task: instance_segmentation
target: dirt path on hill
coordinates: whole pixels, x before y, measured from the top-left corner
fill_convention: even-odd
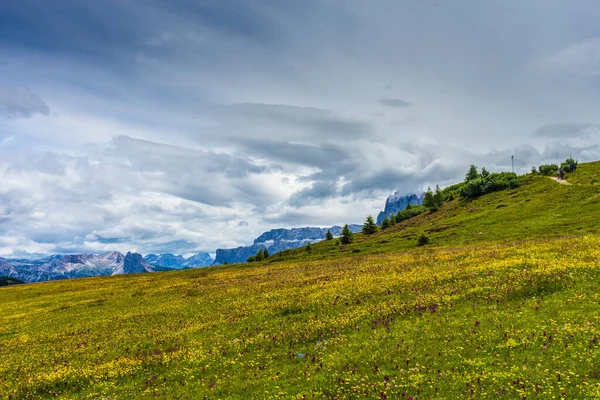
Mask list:
[[[573,184],[565,180],[560,180],[556,177],[550,177],[551,179],[560,184],[567,185],[571,185]]]

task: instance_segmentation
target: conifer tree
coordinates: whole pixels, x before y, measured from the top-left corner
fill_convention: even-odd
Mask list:
[[[342,244],[350,244],[353,240],[353,234],[349,227],[347,223],[343,228],[342,232],[341,241]]]
[[[330,230],[328,230],[325,236],[325,239],[328,240],[333,240],[334,237]]]
[[[435,210],[436,210],[440,208],[443,206],[443,201],[444,201],[442,192],[441,191],[439,185],[436,185],[436,188],[433,197],[434,206]]]
[[[381,229],[384,230],[390,227],[390,221],[388,217],[386,215],[383,220],[381,225]]]
[[[264,257],[263,250],[261,247],[256,254],[255,257],[255,261],[262,261]]]
[[[423,206],[427,208],[431,209],[435,208],[434,194],[430,187],[429,186],[424,196],[423,202]]]
[[[465,177],[465,182],[469,182],[476,179],[480,177],[476,166],[475,165],[471,165]]]
[[[373,234],[377,232],[377,226],[371,215],[369,215],[366,219],[364,225],[363,223],[362,233],[368,235],[369,235]]]
[[[263,252],[263,258],[265,258],[265,259],[269,257],[269,253],[266,247],[265,249],[264,247]]]

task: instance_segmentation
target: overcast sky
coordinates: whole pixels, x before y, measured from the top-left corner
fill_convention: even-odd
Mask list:
[[[168,0],[1,0],[0,5],[0,256],[82,252],[124,251],[185,253],[250,244],[261,232],[277,227],[325,226],[362,222],[366,215],[378,213],[390,192],[412,193],[437,183],[444,185],[460,180],[471,162],[497,171],[509,169],[512,153],[520,173],[545,161],[560,162],[571,153],[582,161],[600,159],[600,2],[596,0]]]

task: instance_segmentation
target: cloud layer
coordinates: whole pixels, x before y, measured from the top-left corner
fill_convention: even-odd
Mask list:
[[[184,253],[246,244],[270,228],[359,222],[382,207],[386,196],[396,190],[410,193],[438,183],[444,185],[460,180],[471,162],[497,171],[509,169],[512,154],[521,173],[540,163],[563,160],[571,153],[582,161],[600,158],[598,55],[600,5],[595,1],[508,1],[480,4],[465,0],[445,4],[384,0],[380,2],[307,0],[301,3],[262,0],[255,2],[237,0],[203,1],[188,0],[129,2],[113,0],[75,4],[70,0],[56,0],[50,10],[41,0],[9,0],[1,9],[0,69],[0,255],[21,256],[35,253],[125,251]]]

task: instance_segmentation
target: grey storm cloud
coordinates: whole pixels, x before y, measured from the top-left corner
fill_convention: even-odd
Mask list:
[[[547,125],[542,127],[535,130],[533,134],[538,137],[555,138],[563,139],[577,137],[585,136],[586,134],[585,130],[595,125],[587,123],[564,123],[560,124]]]
[[[393,98],[384,98],[380,100],[380,104],[390,107],[395,108],[407,108],[413,105],[412,104],[412,103],[401,99]]]
[[[304,136],[335,139],[355,139],[369,136],[373,131],[373,127],[365,120],[324,109],[309,107],[303,107],[284,104],[268,104],[244,103],[229,105],[216,105],[209,108],[210,115],[226,126],[234,125],[235,127],[261,131],[277,132],[278,136],[285,135],[289,132],[288,136],[295,137],[301,132]]]
[[[7,83],[0,87],[0,255],[76,251],[133,250],[153,252],[224,248],[248,244],[264,230],[280,227],[358,222],[383,204],[388,193],[398,190],[408,193],[460,181],[471,162],[494,171],[508,171],[514,154],[517,172],[527,172],[532,165],[563,160],[571,153],[582,162],[600,158],[598,126],[568,121],[594,121],[597,115],[600,37],[597,28],[600,6],[597,0],[571,2],[510,0],[491,2],[457,0],[432,7],[431,2],[384,0],[379,2],[306,0],[301,2],[273,0],[245,1],[163,0],[86,2],[84,6],[70,0],[54,0],[51,8],[42,0],[7,0],[0,39],[0,75]],[[53,118],[30,118],[51,113]]]
[[[47,115],[49,114],[50,110],[46,103],[35,93],[24,87],[0,84],[0,117],[17,118],[28,118],[36,114]]]

